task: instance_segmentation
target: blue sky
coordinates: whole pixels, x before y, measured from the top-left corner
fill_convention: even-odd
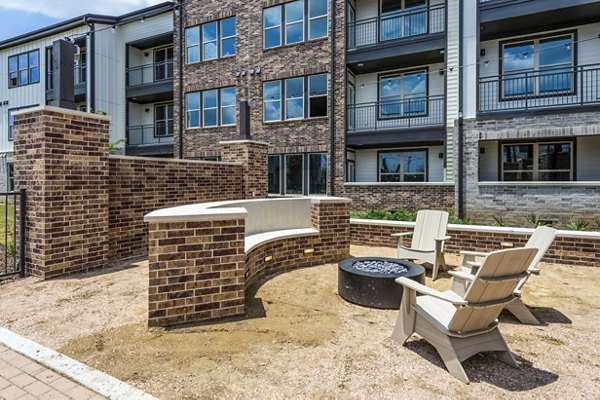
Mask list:
[[[67,0],[0,0],[0,41],[25,33],[74,17],[88,13],[111,15],[118,15],[160,3],[166,0],[103,0],[97,1]]]

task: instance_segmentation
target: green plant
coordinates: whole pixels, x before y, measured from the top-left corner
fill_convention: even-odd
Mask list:
[[[94,114],[105,116],[106,116],[109,114],[105,111],[100,110],[96,110],[95,109]]]
[[[564,227],[570,230],[579,231],[584,231],[588,228],[589,224],[589,222],[584,220],[574,220],[567,223]]]
[[[118,145],[123,144],[121,143],[126,143],[126,139],[124,138],[122,138],[114,142],[109,143],[109,151],[112,152],[116,151],[118,149]]]
[[[535,228],[542,226],[552,226],[548,222],[544,220],[539,216],[533,213],[525,220],[530,224],[533,225],[534,229]]]
[[[594,222],[596,226],[597,227],[595,228],[600,230],[600,216],[596,216],[594,219]]]
[[[448,223],[452,224],[465,225],[473,225],[474,223],[471,219],[467,218],[461,219],[457,217],[455,213],[452,210],[449,215],[449,218]]]
[[[503,218],[504,217],[498,216],[493,216],[494,221],[493,225],[499,227],[503,227],[507,226],[507,224]]]

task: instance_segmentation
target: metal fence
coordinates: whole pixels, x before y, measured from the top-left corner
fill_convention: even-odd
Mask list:
[[[160,62],[127,68],[127,87],[133,87],[169,80],[173,78],[173,61]]]
[[[0,193],[0,219],[4,219],[0,226],[0,279],[17,275],[23,277],[25,274],[24,256],[25,252],[25,190],[21,190],[17,192],[8,192]]]
[[[87,73],[86,66],[85,62],[80,64],[74,64],[74,85],[81,85],[86,83]],[[54,71],[47,71],[46,76],[46,90],[53,90],[53,79]]]
[[[512,73],[496,76],[479,78],[479,113],[547,108],[570,107],[600,104],[600,64],[594,64],[571,67],[558,67],[541,71]]]
[[[405,128],[439,125],[445,124],[445,96],[441,95],[439,96],[433,96],[407,99],[399,101],[388,101],[356,104],[348,106],[346,111],[347,119],[347,131],[352,132],[369,131],[386,129]]]
[[[173,123],[157,123],[152,125],[132,126],[127,129],[127,145],[130,146],[157,145],[155,144],[169,144],[173,143]]]
[[[441,4],[425,7],[416,7],[391,14],[347,23],[347,27],[348,49],[351,50],[362,47],[407,37],[445,32],[446,28],[446,4]]]

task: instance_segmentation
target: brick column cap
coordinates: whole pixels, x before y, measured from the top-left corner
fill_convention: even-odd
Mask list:
[[[352,201],[351,199],[347,198],[340,197],[318,196],[313,196],[315,197],[310,197],[311,201],[311,203],[316,204],[338,203],[351,203]]]
[[[144,216],[144,221],[149,223],[180,222],[215,220],[228,219],[238,219],[245,218],[248,213],[245,208],[240,207],[224,208],[209,208],[216,203],[205,203],[201,204],[195,204],[163,209],[154,211]]]
[[[16,116],[28,114],[43,111],[47,112],[51,112],[85,118],[98,119],[96,120],[109,122],[113,119],[107,115],[102,115],[80,111],[73,110],[51,106],[43,105],[39,106],[18,110],[12,113]]]
[[[256,141],[252,140],[232,140],[230,141],[222,141],[218,143],[221,145],[240,144],[257,144],[269,147],[269,144],[265,142]]]

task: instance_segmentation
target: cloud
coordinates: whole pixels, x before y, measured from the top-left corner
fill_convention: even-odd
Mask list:
[[[54,18],[61,19],[65,19],[89,13],[95,14],[112,15],[119,15],[164,2],[166,0],[106,0],[96,1],[66,0],[31,0],[27,1],[17,0],[2,0],[0,3],[0,9],[18,10],[22,11],[38,13]]]

